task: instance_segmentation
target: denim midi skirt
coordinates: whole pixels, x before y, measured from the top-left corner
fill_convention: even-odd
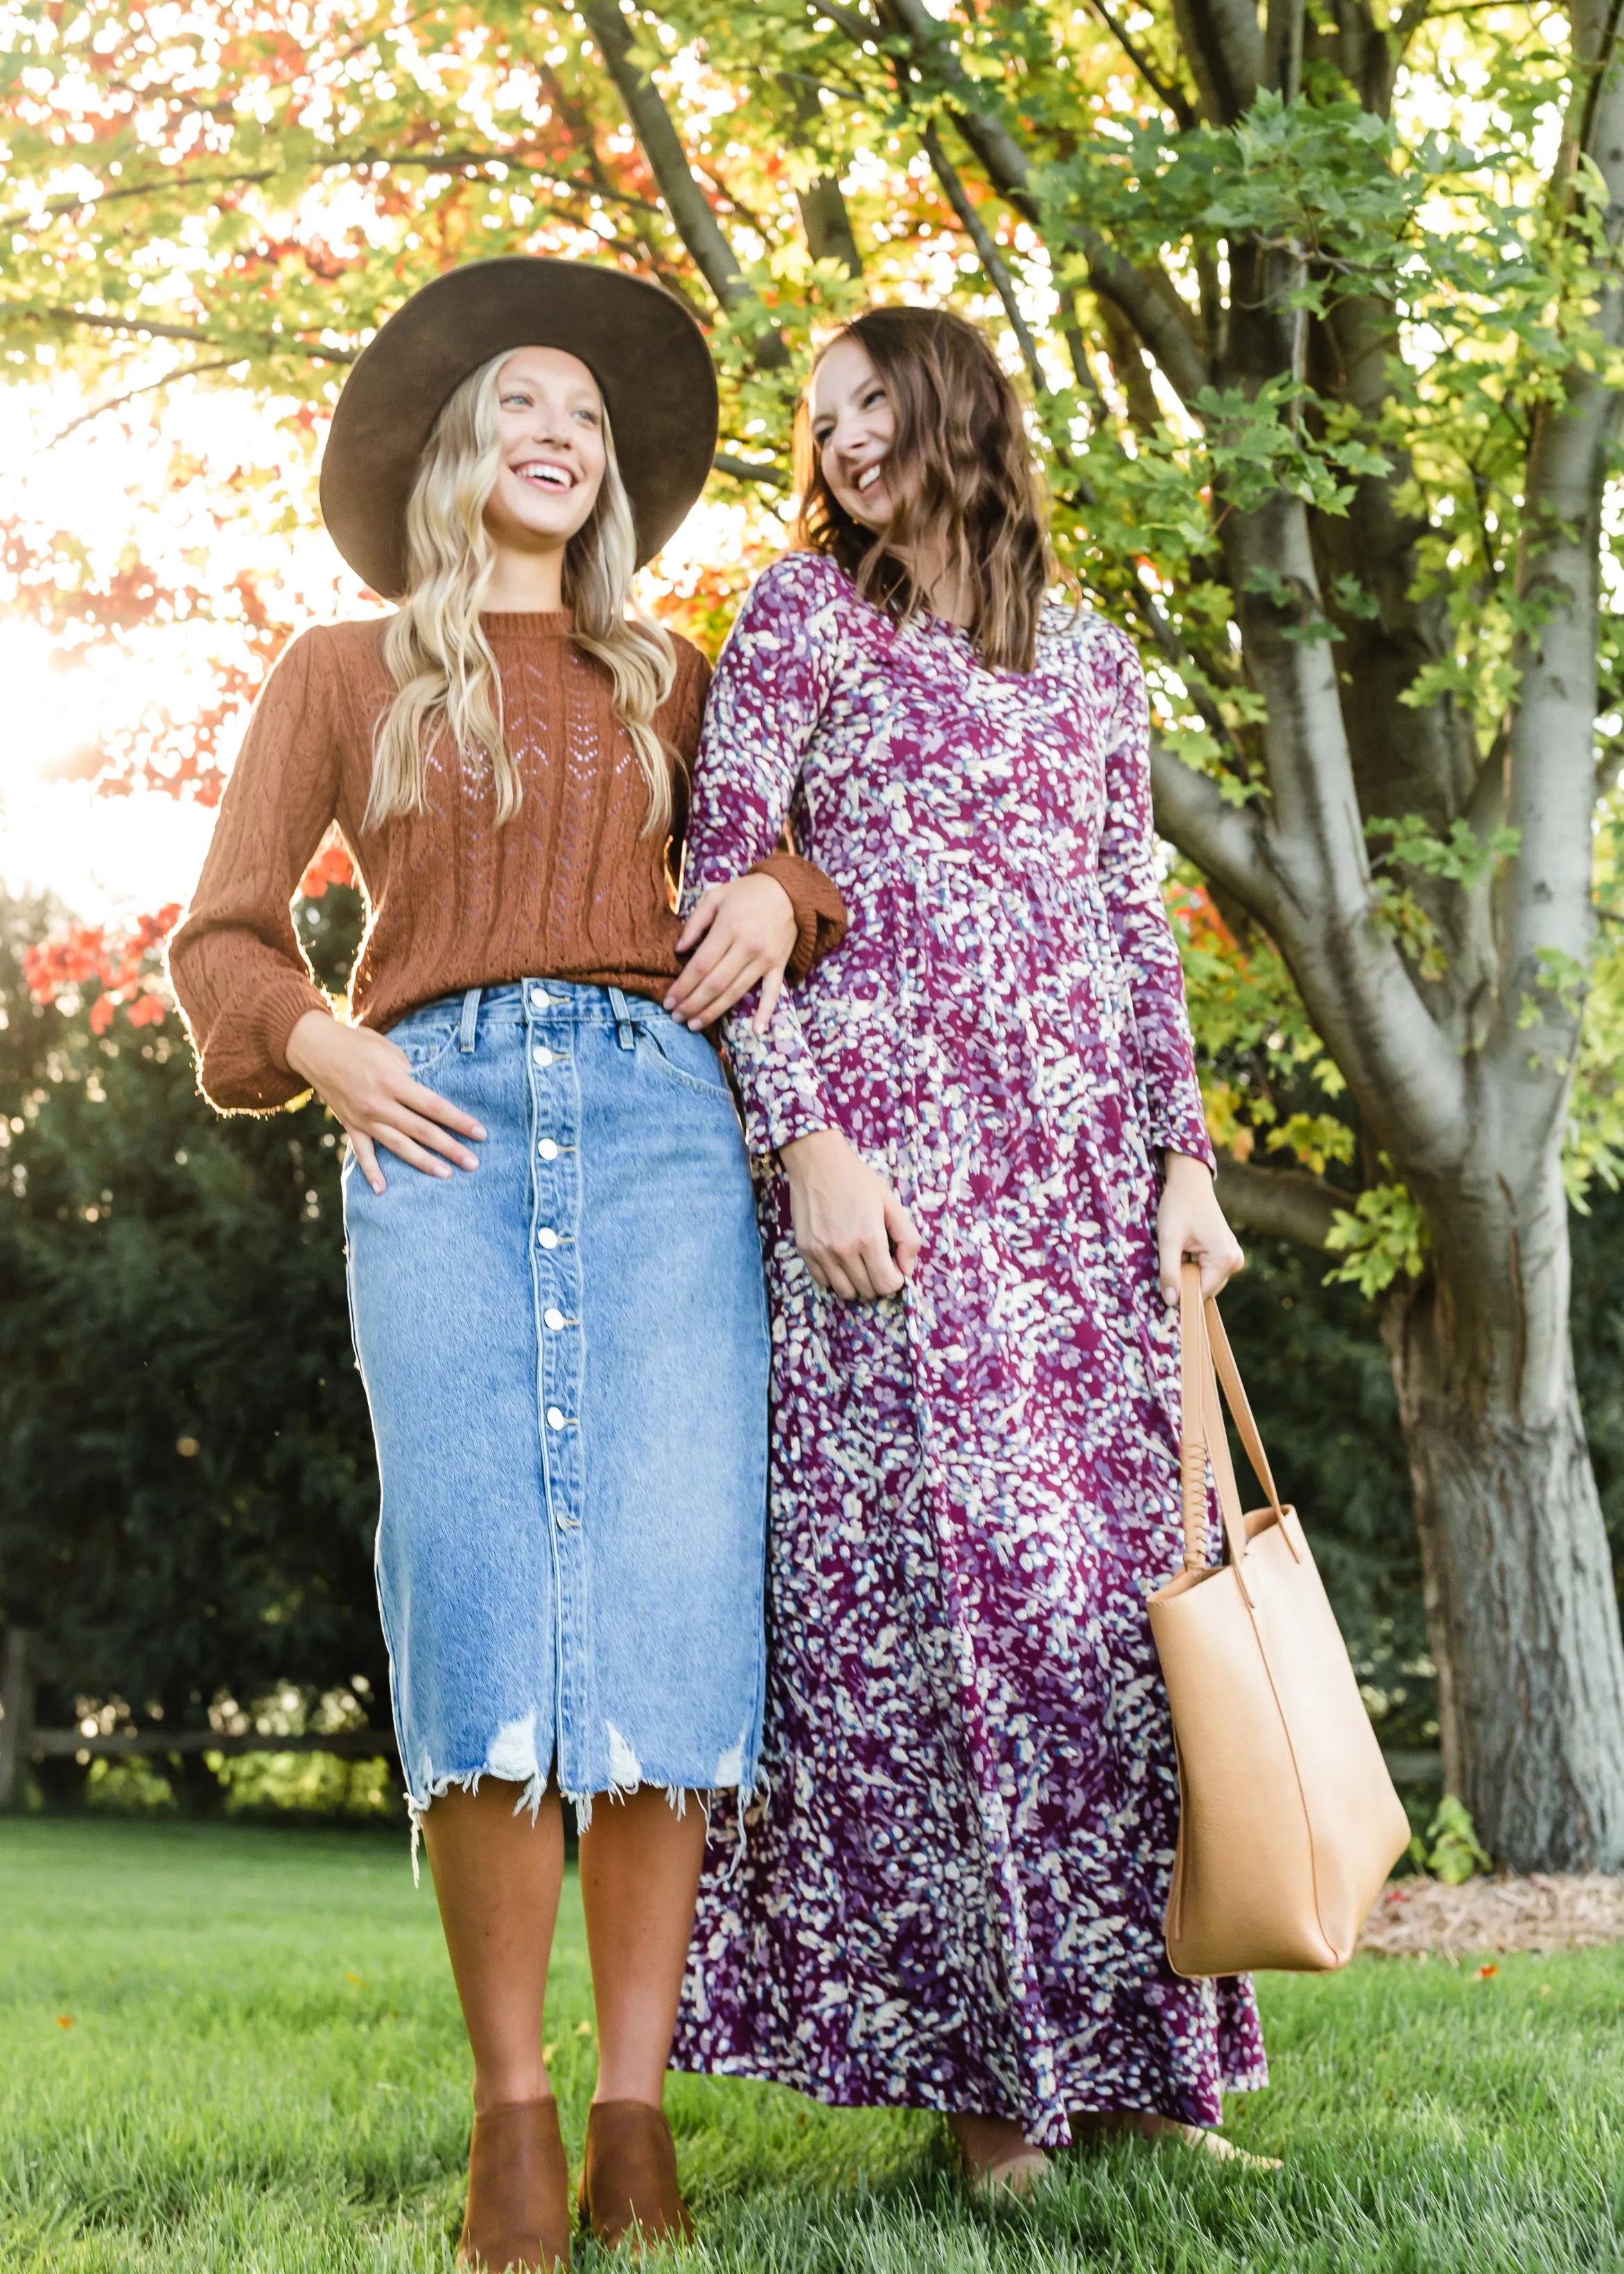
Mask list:
[[[490,1777],[515,1782],[533,1811],[552,1778],[586,1824],[592,1797],[656,1784],[672,1796],[755,1785],[763,1691],[768,1345],[762,1259],[743,1134],[714,1049],[646,999],[549,979],[473,990],[417,1008],[389,1030],[419,1080],[475,1118],[487,1132],[477,1171],[433,1178],[380,1151],[387,1189],[375,1195],[351,1157],[342,1174],[352,1325],[375,1432],[382,1490],[376,1566],[400,1754],[415,1820],[440,1793]]]

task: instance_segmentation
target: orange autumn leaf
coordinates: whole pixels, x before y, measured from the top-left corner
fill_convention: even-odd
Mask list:
[[[342,843],[335,841],[326,845],[307,867],[299,885],[300,892],[304,898],[318,899],[323,897],[330,885],[353,885],[357,881],[356,873],[348,851]]]

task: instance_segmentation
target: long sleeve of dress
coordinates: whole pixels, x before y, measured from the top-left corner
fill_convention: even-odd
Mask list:
[[[788,984],[798,984],[821,959],[838,947],[845,936],[848,918],[841,894],[823,871],[778,842],[765,856],[750,864],[750,872],[770,875],[791,900],[796,928],[796,942],[784,973]],[[681,690],[684,701],[680,717],[672,720],[667,741],[680,752],[693,752],[697,747],[703,712],[712,675],[710,665],[695,653],[695,667],[686,675]],[[687,764],[680,762],[674,769],[675,810],[671,854],[673,869],[680,870],[688,825],[689,784]]]
[[[1148,750],[1149,713],[1142,668],[1130,642],[1119,638],[1117,701],[1108,728],[1105,760],[1105,813],[1098,854],[1101,883],[1128,981],[1147,1092],[1151,1140],[1157,1150],[1174,1149],[1214,1165],[1196,1072],[1181,965],[1156,875]]]
[[[170,980],[194,1042],[203,1093],[222,1111],[266,1111],[285,1104],[308,1086],[288,1065],[284,1049],[294,1027],[306,1012],[331,1008],[298,945],[290,907],[296,889],[336,812],[339,764],[330,681],[319,631],[294,640],[276,664],[259,696],[222,805],[197,892],[168,953]]]
[[[789,555],[763,573],[741,610],[717,666],[694,773],[683,894],[685,915],[706,889],[766,862],[780,841],[804,756],[827,702],[832,678],[832,634],[817,606],[817,576],[824,565],[806,555]],[[723,1021],[728,1055],[742,1097],[747,1141],[753,1154],[768,1154],[803,1135],[838,1125],[824,1098],[816,1061],[787,992],[781,996],[767,1035],[756,1035],[750,1023],[758,1001],[754,990]]]

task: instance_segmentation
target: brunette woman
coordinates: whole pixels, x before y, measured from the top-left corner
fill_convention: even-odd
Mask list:
[[[349,1133],[343,1182],[353,1329],[375,1427],[383,1489],[377,1567],[402,1766],[428,1852],[476,2066],[470,2196],[459,2264],[552,2268],[569,2262],[565,2157],[542,2054],[543,1994],[563,1859],[560,1794],[575,1804],[601,2050],[581,2206],[601,2240],[688,2231],[661,2097],[710,1793],[754,1784],[761,1713],[767,1352],[761,1264],[744,1143],[714,1049],[659,1005],[679,968],[666,851],[680,844],[707,666],[633,605],[632,570],[675,530],[707,476],[715,436],[716,390],[703,337],[678,301],[611,270],[523,259],[478,264],[437,279],[395,315],[358,359],[336,411],[323,470],[323,513],[344,555],[397,613],[305,633],[279,663],[259,702],[171,966],[208,1095],[222,1110],[268,1111],[313,1088]],[[837,932],[840,910],[813,871],[781,856],[710,907],[705,960],[730,996]],[[352,852],[369,907],[345,1023],[311,980],[289,912],[302,871],[335,822]]]
[[[1109,622],[1046,598],[1054,581],[1019,400],[981,334],[944,312],[886,308],[860,316],[821,357],[809,389],[799,546],[758,579],[725,651],[710,698],[688,834],[688,892],[744,874],[792,818],[797,844],[838,884],[852,915],[848,939],[759,1035],[742,1004],[726,1025],[759,1185],[774,1320],[767,1790],[742,1853],[703,1887],[678,2049],[683,2065],[779,2081],[836,2104],[923,2105],[945,2112],[977,2181],[1026,2185],[1050,2149],[1103,2127],[1210,2139],[1224,2090],[1266,2081],[1250,1986],[1177,1980],[1161,1937],[1178,1803],[1172,1736],[1144,1600],[1182,1563],[1174,1302],[1181,1257],[1198,1257],[1210,1293],[1242,1261],[1216,1202],[1177,954],[1159,893],[1148,788],[1147,693],[1132,646]],[[700,978],[671,998],[686,1018],[715,1007]]]

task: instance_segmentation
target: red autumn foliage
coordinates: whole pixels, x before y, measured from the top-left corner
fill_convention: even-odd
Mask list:
[[[139,1027],[161,1022],[166,1013],[157,951],[178,922],[182,908],[177,901],[140,918],[122,932],[111,931],[106,925],[81,926],[26,949],[24,960],[25,977],[33,999],[42,1005],[54,1003],[64,990],[95,983],[100,990],[88,1015],[93,1033],[105,1035],[120,1006],[125,1007],[132,1024]]]
[[[321,899],[330,885],[353,885],[357,881],[355,870],[347,849],[341,842],[335,840],[324,846],[304,872],[299,886],[300,894],[308,899]]]
[[[1184,931],[1191,945],[1239,961],[1240,951],[1233,933],[1204,886],[1187,884],[1180,880],[1172,885],[1166,894],[1170,917]]]

